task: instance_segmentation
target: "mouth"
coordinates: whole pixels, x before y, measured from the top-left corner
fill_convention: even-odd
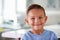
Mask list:
[[[39,26],[43,24],[35,24],[35,26]]]
[[[36,25],[35,24],[34,29],[39,30],[42,28],[42,25]]]

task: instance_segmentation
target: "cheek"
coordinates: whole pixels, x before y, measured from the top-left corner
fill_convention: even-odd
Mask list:
[[[34,24],[34,22],[30,20],[28,21],[30,22],[28,22],[30,26],[33,26]]]
[[[42,19],[42,23],[45,23],[47,21],[43,20]]]

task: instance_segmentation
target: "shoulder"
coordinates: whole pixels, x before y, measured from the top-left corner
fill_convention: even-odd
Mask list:
[[[21,36],[21,40],[24,40],[22,39],[27,40],[28,40],[29,35],[30,35],[29,31],[26,32],[26,33]]]
[[[56,35],[53,31],[47,30],[45,30],[45,34],[52,36],[56,36]]]
[[[44,30],[45,32],[51,34],[56,34],[52,31],[48,30]]]
[[[52,38],[50,39],[54,39],[57,40],[57,36],[56,35],[53,31],[47,30],[45,30],[47,34],[50,34],[48,35]]]

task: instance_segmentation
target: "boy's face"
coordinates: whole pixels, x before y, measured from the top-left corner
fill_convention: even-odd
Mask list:
[[[39,30],[43,29],[43,27],[47,19],[47,16],[44,16],[44,14],[43,10],[37,9],[33,9],[31,10],[30,10],[27,16],[26,21],[31,27],[33,30]]]

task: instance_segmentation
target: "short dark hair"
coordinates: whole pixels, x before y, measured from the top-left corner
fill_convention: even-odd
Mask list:
[[[45,10],[41,5],[35,4],[33,4],[29,6],[27,10],[27,15],[29,11],[33,9],[39,9],[43,10],[44,14],[45,17],[46,15]]]

